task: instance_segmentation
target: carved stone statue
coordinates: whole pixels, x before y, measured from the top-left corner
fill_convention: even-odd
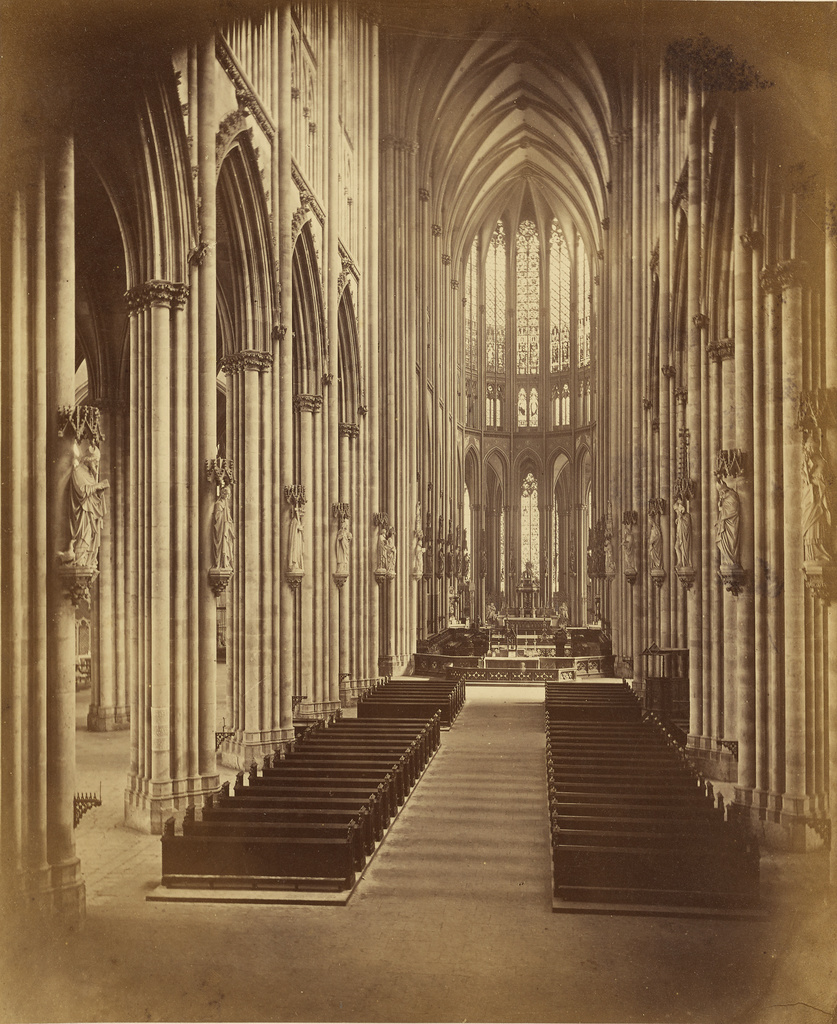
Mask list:
[[[294,506],[292,513],[289,531],[288,562],[288,571],[292,573],[304,573],[304,537],[301,518],[300,506]]]
[[[391,527],[386,532],[384,540],[385,550],[385,568],[388,577],[394,578],[396,574],[396,559],[397,555],[395,537],[395,529]]]
[[[484,547],[480,556],[480,575],[484,578],[487,574],[487,552]]]
[[[335,540],[336,566],[336,572],[340,575],[348,575],[352,536],[348,526],[348,517],[340,518],[340,522]]]
[[[220,491],[213,508],[214,569],[233,569],[235,533],[231,510],[231,488],[226,485],[221,487]]]
[[[691,549],[692,527],[691,515],[687,510],[683,501],[679,500],[674,503],[675,515],[675,546],[676,564],[678,568],[691,569]]]
[[[716,524],[716,542],[720,552],[722,566],[739,566],[740,530],[740,500],[736,491],[729,487],[723,477],[718,478],[718,516]]]
[[[633,524],[629,523],[623,523],[622,545],[623,553],[623,573],[637,573],[636,560],[636,548]]]
[[[831,515],[828,500],[826,477],[826,462],[818,444],[811,435],[804,443],[802,457],[802,521],[803,555],[805,561],[831,561],[831,555],[829,551],[829,532],[831,525]]]
[[[603,548],[604,548],[604,570],[606,575],[612,575],[616,572],[613,544],[612,527],[609,519],[605,528]]]
[[[648,543],[649,563],[649,567],[652,571],[657,570],[662,568],[663,540],[659,520],[659,515],[655,513],[649,513],[649,539]]]
[[[415,521],[413,534],[411,574],[415,580],[422,576],[424,561],[424,554],[425,548],[423,544],[424,536],[422,526],[421,503],[417,502],[416,506]]]
[[[68,551],[60,555],[63,562],[81,567],[97,568],[102,526],[107,510],[107,503],[103,492],[109,488],[109,481],[99,481],[100,450],[92,443],[74,466],[70,481],[70,527],[71,539]]]
[[[388,529],[382,522],[379,526],[377,548],[376,571],[386,573],[389,559],[388,548]]]

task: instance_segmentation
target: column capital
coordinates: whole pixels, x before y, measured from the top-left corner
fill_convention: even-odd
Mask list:
[[[451,264],[451,257],[448,253],[441,254],[441,261],[444,267],[449,267]]]
[[[340,437],[345,437],[351,439],[357,439],[359,436],[359,424],[352,422],[342,422],[338,424],[338,433]]]
[[[664,377],[670,379],[674,378],[676,374],[676,370],[675,366],[670,364],[666,364],[661,367],[661,371]]]
[[[418,191],[418,196],[420,201],[424,202],[428,202],[430,198],[430,189],[425,187],[421,187]]]
[[[799,287],[806,283],[808,276],[808,265],[805,261],[798,259],[791,259],[782,261],[778,263],[776,269],[782,289],[785,290],[794,287]]]
[[[741,244],[744,249],[749,252],[753,252],[762,249],[764,242],[764,235],[759,231],[754,229],[744,232],[739,238]]]
[[[434,223],[431,228],[432,233],[434,237],[440,237],[442,233],[442,229],[440,225]]]
[[[684,406],[687,402],[688,398],[688,389],[684,387],[680,387],[675,389],[675,399],[677,403]]]
[[[777,265],[771,266],[764,266],[759,273],[759,281],[762,289],[769,294],[781,294],[782,286]]]
[[[263,350],[245,349],[223,357],[220,363],[221,370],[227,374],[248,371],[264,372],[272,368],[274,358],[272,353]]]
[[[720,341],[710,342],[706,347],[707,353],[712,361],[719,362],[734,358],[735,348],[734,338],[726,338]]]
[[[294,409],[298,411],[306,410],[312,413],[316,413],[321,411],[323,400],[321,395],[295,394],[293,398]]]
[[[701,330],[707,329],[709,325],[709,318],[705,313],[697,312],[692,317],[692,322],[694,326]]]
[[[129,315],[133,315],[152,307],[183,308],[189,295],[189,288],[187,284],[158,280],[150,280],[125,292]]]

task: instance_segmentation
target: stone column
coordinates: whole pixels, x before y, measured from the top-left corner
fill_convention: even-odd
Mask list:
[[[74,603],[80,598],[70,579],[65,582],[54,568],[58,553],[69,549],[69,524],[67,514],[67,490],[73,466],[72,436],[66,431],[59,437],[59,410],[73,408],[76,328],[75,315],[75,261],[74,142],[69,134],[55,137],[48,177],[48,193],[53,200],[47,209],[48,258],[47,263],[47,458],[46,499],[48,510],[47,677],[46,766],[47,788],[47,853],[51,871],[51,897],[54,910],[67,921],[81,921],[85,911],[85,890],[74,840],[75,738],[75,626]],[[89,438],[95,443],[99,440],[95,426]],[[14,437],[4,440],[15,449]],[[76,431],[79,441],[88,435]]]
[[[226,466],[211,462],[207,469],[214,484],[231,487],[236,512],[233,518],[235,549],[232,586],[228,591],[228,673],[232,696],[229,725],[234,735],[226,741],[221,755],[224,764],[234,767],[247,765],[275,749],[286,738],[281,729],[274,728],[270,671],[272,659],[268,626],[272,612],[269,566],[273,563],[265,549],[265,513],[270,478],[268,458],[262,439],[271,396],[273,355],[263,350],[245,349],[226,357],[221,365],[228,379],[227,408],[232,429],[228,430],[228,449],[232,455],[235,478]],[[220,566],[211,570],[212,579],[218,579]]]
[[[315,677],[315,660],[311,634],[307,630],[306,623],[314,624],[314,592],[312,574],[313,557],[311,551],[311,538],[314,532],[311,523],[303,520],[305,567],[300,589],[299,622],[301,630],[300,659],[302,694],[304,698],[298,709],[297,716],[301,718],[315,717],[323,705],[322,680]],[[294,408],[298,416],[300,481],[306,500],[311,502],[314,489],[313,416],[321,411],[322,396],[298,394],[294,396]]]
[[[786,514],[784,521],[784,627],[785,731],[786,768],[782,820],[791,827],[791,842],[794,847],[805,849],[805,826],[801,819],[809,813],[806,782],[806,724],[804,600],[801,535],[798,517]],[[803,284],[806,268],[799,259],[789,259],[779,264],[777,269],[782,289],[782,371],[783,375],[782,434],[783,463],[782,470],[785,510],[802,508],[800,462],[800,434],[797,427],[798,397],[802,390],[803,302]]]
[[[772,817],[777,821],[781,808],[785,777],[784,660],[784,603],[782,597],[784,581],[784,496],[781,460],[782,450],[782,418],[783,396],[781,284],[775,268],[764,268],[759,277],[765,296],[765,334],[766,348],[765,371],[765,403],[766,415],[765,448],[766,454],[765,473],[767,481],[766,502],[767,533],[766,538],[766,584],[768,596],[767,629],[769,642],[767,671],[771,689],[768,726],[769,768],[767,807]]]
[[[704,482],[701,478],[702,456],[701,379],[702,350],[700,323],[695,323],[694,316],[700,312],[701,256],[701,196],[702,192],[701,153],[702,124],[700,94],[693,76],[689,78],[687,111],[688,151],[687,306],[690,317],[688,329],[686,378],[685,385],[686,419],[689,441],[689,461],[694,473],[694,488],[689,507],[692,519],[694,586],[687,596],[687,611],[690,685],[690,735],[696,735],[700,718],[698,707],[701,697],[700,682],[703,677],[703,609],[704,577],[702,552],[706,546],[702,508]]]
[[[827,674],[829,778],[828,810],[832,823],[832,836],[829,863],[829,876],[832,889],[837,888],[837,838],[834,833],[837,819],[837,596],[832,589],[826,592],[827,606],[826,614],[828,647]],[[832,186],[827,192],[827,214],[825,240],[825,292],[824,329],[825,370],[823,383],[829,400],[833,402],[833,396],[837,387],[837,218],[835,214],[835,192]],[[833,418],[824,432],[832,467],[837,453],[837,425]],[[834,541],[835,534],[832,523],[832,558],[836,556]]]
[[[295,609],[296,595],[293,588],[283,583],[288,559],[287,540],[290,523],[290,508],[285,500],[283,488],[294,479],[293,343],[290,328],[291,314],[293,233],[292,228],[293,211],[291,82],[292,30],[291,4],[284,1],[277,13],[277,26],[274,38],[273,59],[277,128],[274,139],[271,166],[277,277],[272,336],[276,368],[271,376],[273,416],[275,435],[273,442],[273,632],[276,639],[273,655],[274,669],[274,709],[279,709],[279,724],[289,739],[293,738],[293,700],[295,672]]]
[[[123,535],[122,510],[124,495],[117,482],[122,479],[120,469],[123,460],[121,423],[124,410],[119,402],[112,397],[98,400],[96,404],[103,412],[104,441],[100,475],[112,483],[108,495],[109,515],[103,529],[99,556],[100,576],[98,580],[98,598],[91,609],[91,698],[87,719],[88,731],[105,731],[124,730],[130,726],[124,686],[124,665],[120,666],[119,650],[124,642],[124,618],[117,617],[117,607],[124,585],[124,565],[119,555]]]
[[[736,483],[740,506],[740,560],[744,575],[744,586],[736,598],[737,642],[735,670],[738,753],[738,787],[736,801],[748,804],[752,802],[752,791],[756,784],[755,713],[755,612],[753,582],[755,567],[753,522],[754,514],[752,458],[753,452],[753,403],[761,398],[753,395],[753,327],[752,250],[745,237],[751,226],[752,130],[744,99],[740,93],[736,98],[735,125],[735,161],[734,182],[735,194],[734,239],[735,406],[735,447],[743,454],[741,471]]]
[[[217,359],[216,320],[217,313],[216,176],[215,140],[217,131],[215,33],[208,27],[197,47],[197,141],[200,243],[199,254],[197,311],[198,323],[198,465],[195,469],[198,492],[198,662],[197,685],[198,723],[198,768],[207,788],[213,789],[218,783],[215,741],[216,713],[217,602],[208,582],[208,572],[212,562],[212,510],[215,490],[201,471],[205,463],[216,456],[217,415],[216,394]]]

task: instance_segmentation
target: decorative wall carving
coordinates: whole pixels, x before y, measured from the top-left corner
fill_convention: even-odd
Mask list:
[[[735,346],[733,338],[726,338],[721,341],[710,342],[706,347],[707,353],[712,361],[719,362],[734,358]]]

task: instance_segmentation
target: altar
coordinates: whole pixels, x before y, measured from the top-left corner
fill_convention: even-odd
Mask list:
[[[535,598],[539,591],[539,582],[534,576],[531,563],[527,563],[517,588],[518,600],[518,614],[524,617],[534,617]]]

